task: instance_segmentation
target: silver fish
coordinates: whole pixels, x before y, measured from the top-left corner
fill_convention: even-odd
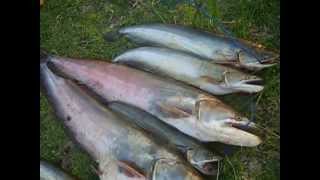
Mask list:
[[[180,50],[195,54],[212,61],[216,63],[227,64],[252,70],[260,70],[267,67],[273,66],[272,60],[276,58],[271,52],[258,53],[264,57],[260,61],[255,54],[257,51],[253,54],[253,49],[240,41],[216,35],[206,32],[193,29],[187,27],[170,24],[147,24],[145,25],[139,25],[122,28],[119,31],[120,34],[125,36],[137,43],[146,45],[166,47],[168,48]],[[247,51],[248,47],[252,51]]]
[[[55,167],[47,162],[43,161],[40,160],[40,180],[76,180],[61,170]]]
[[[178,129],[182,132],[201,141],[210,142],[216,141],[234,145],[245,146],[258,146],[262,141],[256,136],[238,127],[248,124],[249,127],[255,127],[254,123],[249,124],[249,120],[238,113],[218,99],[202,91],[179,82],[157,76],[125,66],[101,61],[85,60],[57,57],[50,57],[48,63],[55,72],[59,73],[65,77],[75,80],[89,88],[107,102],[118,101],[133,105],[155,116],[166,123]]]
[[[143,129],[154,136],[154,138],[162,140],[162,144],[166,144],[168,146],[179,150],[193,167],[194,167],[204,174],[209,175],[217,175],[217,168],[222,157],[214,153],[210,150],[205,147],[199,142],[192,138],[180,132],[175,128],[165,123],[158,119],[154,116],[140,109],[130,105],[124,103],[118,102],[112,102],[108,104],[108,107],[114,111],[126,116],[130,123],[135,124],[139,127]]]
[[[262,81],[262,79],[256,76],[247,74],[230,67],[225,66],[208,62],[199,57],[184,52],[171,49],[154,47],[141,47],[139,48],[133,49],[123,53],[114,59],[113,62],[129,65],[136,68],[146,70],[155,73],[161,74],[192,85],[215,95],[222,95],[239,92],[250,93],[256,93],[264,89],[262,85],[252,84],[254,83],[258,83]]]
[[[69,80],[66,80],[52,73],[45,63],[40,64],[41,81],[48,98],[52,105],[58,118],[62,120],[67,129],[71,132],[72,136],[81,146],[85,150],[91,155],[93,159],[99,163],[100,179],[108,179],[112,180],[116,179],[139,180],[150,179],[155,180],[174,179],[176,178],[186,180],[199,180],[203,178],[192,168],[186,165],[181,157],[156,143],[146,134],[130,125],[122,117],[107,109],[86,93],[86,91]]]

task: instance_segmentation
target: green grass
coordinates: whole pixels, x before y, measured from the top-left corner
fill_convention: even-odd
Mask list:
[[[161,22],[182,24],[213,32],[220,33],[216,23],[207,19],[192,7],[186,4],[169,5],[161,4],[157,1],[140,0],[136,5],[134,0],[127,1],[105,0],[47,0],[41,10],[40,31],[41,47],[54,54],[62,56],[96,59],[111,59],[125,50],[136,45],[123,38],[110,42],[105,41],[105,35],[123,26],[151,22]],[[260,133],[265,143],[255,148],[242,148],[224,161],[220,171],[221,175],[219,179],[231,180],[272,179],[280,179],[280,149],[279,145],[280,137],[279,123],[280,119],[280,86],[279,65],[259,73],[265,80],[266,89],[255,98],[259,100],[257,104],[256,121],[263,129]],[[223,22],[233,22],[224,24],[235,36],[253,41],[279,51],[280,45],[279,19],[280,21],[279,0],[243,0],[211,1],[201,0],[208,3],[209,13],[219,18]],[[54,114],[45,97],[41,94],[40,125],[40,157],[56,164],[68,172],[77,176],[82,179],[97,179],[92,167],[94,164],[89,157],[73,144]],[[247,96],[232,95],[224,98],[226,102],[245,114],[251,116],[245,104],[248,100]]]

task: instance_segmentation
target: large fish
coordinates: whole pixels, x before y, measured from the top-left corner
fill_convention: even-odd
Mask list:
[[[72,135],[76,142],[91,155],[93,159],[99,163],[100,179],[104,179],[113,180],[117,179],[138,180],[150,179],[155,180],[176,179],[191,180],[198,180],[202,179],[198,173],[193,168],[186,165],[181,157],[175,153],[160,145],[155,143],[148,135],[130,125],[124,118],[107,109],[87,94],[85,90],[81,88],[69,80],[66,80],[52,73],[46,64],[40,63],[41,82],[58,118],[61,119],[66,127]]]
[[[252,93],[256,93],[262,90],[264,86],[255,84],[262,81],[262,79],[256,76],[247,74],[239,71],[233,68],[222,65],[211,63],[207,61],[201,60],[202,58],[184,52],[171,49],[154,47],[142,47],[130,50],[120,55],[112,61],[132,66],[137,68],[167,76],[187,83],[206,91],[216,95],[222,95],[239,92]]]
[[[261,141],[258,137],[238,127],[245,125],[253,127],[253,123],[249,124],[249,120],[236,112],[230,107],[226,105],[218,99],[202,91],[179,82],[157,76],[125,66],[101,61],[73,59],[69,58],[56,57],[50,56],[48,62],[53,70],[68,78],[75,80],[91,89],[96,94],[106,101],[118,101],[133,105],[157,117],[168,124],[178,129],[182,132],[199,140],[209,142],[217,141],[229,144],[243,146],[257,146]]]
[[[274,65],[272,61],[276,56],[269,52],[259,53],[244,43],[238,40],[216,35],[206,32],[197,30],[182,26],[167,24],[148,24],[144,25],[139,25],[122,28],[118,32],[127,37],[133,41],[140,44],[146,45],[167,47],[168,48],[180,50],[192,53],[203,57],[216,63],[227,64],[252,70],[259,70]],[[263,58],[257,56],[259,55]]]
[[[46,162],[40,160],[40,180],[76,180],[61,170]]]
[[[192,138],[180,132],[175,128],[165,123],[158,119],[154,116],[140,109],[130,105],[124,103],[118,102],[112,102],[108,104],[108,107],[114,111],[125,115],[130,122],[131,123],[136,125],[152,135],[157,139],[162,141],[162,143],[168,146],[179,150],[193,167],[194,167],[204,174],[209,175],[217,175],[217,167],[222,157],[217,155],[208,149],[199,142]]]

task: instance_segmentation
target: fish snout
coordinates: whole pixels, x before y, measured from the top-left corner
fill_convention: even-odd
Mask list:
[[[242,66],[248,69],[253,71],[257,71],[270,67],[274,66],[278,63],[267,62],[269,63],[265,62],[263,62],[261,63],[257,61],[257,62],[248,63],[242,64]]]
[[[276,60],[279,59],[279,55],[268,53],[270,54],[264,54],[260,56],[256,57],[249,54],[248,53],[240,52],[238,55],[240,66],[241,66],[249,70],[256,71],[262,70],[262,69],[274,66],[277,64]]]
[[[264,88],[263,83],[262,85],[263,81],[261,78],[255,77],[254,78],[246,79],[248,80],[243,80],[233,83],[230,84],[231,87],[236,90],[239,91],[247,93],[257,93],[263,90]]]
[[[197,107],[198,109],[198,114],[199,126],[201,127],[208,137],[203,136],[203,141],[207,141],[209,142],[215,141],[227,144],[239,146],[244,146],[251,147],[259,145],[261,142],[260,138],[253,134],[249,132],[250,128],[254,128],[255,127],[254,123],[250,123],[250,122],[247,118],[236,115],[236,112],[226,105],[220,101],[212,99],[204,99],[199,102]]]
[[[251,122],[246,118],[245,117],[240,120],[239,120],[232,118],[224,120],[220,125],[221,134],[222,134],[221,138],[221,142],[226,142],[227,144],[239,146],[253,147],[257,146],[262,142],[260,138],[257,136],[251,133],[250,131],[256,129],[256,127],[255,123]]]

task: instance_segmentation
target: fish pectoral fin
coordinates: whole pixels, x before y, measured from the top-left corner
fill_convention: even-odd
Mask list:
[[[117,161],[118,168],[119,172],[125,175],[126,176],[131,178],[146,179],[146,176],[139,172],[138,170],[127,163],[123,161]]]
[[[207,76],[200,76],[199,81],[212,84],[218,84],[222,82],[222,80],[214,79],[213,77]]]
[[[155,161],[152,171],[151,180],[170,179],[196,179],[202,179],[198,173],[199,172],[194,171],[190,166],[186,166],[183,162],[175,159],[163,158]]]
[[[192,116],[192,113],[189,112],[181,107],[170,104],[163,103],[159,103],[159,110],[163,113],[165,117],[173,118],[175,119],[184,118]]]

